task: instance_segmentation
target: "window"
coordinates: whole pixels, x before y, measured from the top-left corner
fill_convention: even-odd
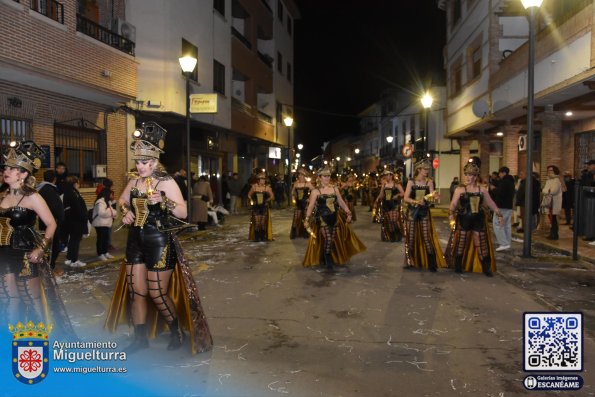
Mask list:
[[[225,66],[214,59],[213,64],[213,90],[218,93],[225,95]]]
[[[450,96],[454,96],[458,94],[461,90],[462,86],[463,72],[463,64],[460,56],[451,66],[450,77]]]
[[[225,17],[225,0],[213,0],[213,8],[223,16]]]
[[[287,31],[290,36],[292,35],[292,20],[290,16],[288,14],[287,19]]]
[[[480,46],[470,50],[469,63],[469,80],[473,79],[477,77],[481,74],[481,54],[482,48]]]
[[[288,61],[287,66],[287,79],[290,83],[291,82],[292,76],[292,72],[291,65]]]
[[[197,59],[198,59],[198,51],[197,47],[188,41],[182,38],[182,51],[180,57],[186,56],[188,55],[192,56]],[[190,77],[191,80],[198,81],[198,65],[197,65],[192,73]]]
[[[462,1],[460,0],[455,0],[451,2],[451,27],[453,27],[458,23],[461,18],[462,14]]]
[[[80,180],[81,187],[91,187],[93,179],[93,169],[96,164],[107,164],[107,140],[105,130],[101,129],[90,122],[85,120],[72,120],[61,123],[55,123],[54,128],[55,156],[55,162],[64,162],[67,166],[69,174],[76,175]]]
[[[277,68],[280,73],[283,74],[283,58],[281,53],[279,52],[277,52]]]
[[[283,20],[284,8],[281,0],[278,0],[277,3],[277,15],[279,20],[283,23]]]
[[[27,120],[0,117],[0,149],[3,154],[10,143],[10,142],[15,141],[19,142],[25,140],[32,139],[31,122]]]

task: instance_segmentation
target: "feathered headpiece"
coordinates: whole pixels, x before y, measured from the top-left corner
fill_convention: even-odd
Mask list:
[[[481,161],[478,156],[474,156],[469,159],[463,170],[465,175],[466,174],[475,175],[479,175],[480,173]]]

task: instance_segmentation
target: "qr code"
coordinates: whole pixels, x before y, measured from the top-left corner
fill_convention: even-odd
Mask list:
[[[582,313],[524,313],[524,371],[582,371],[583,357]]]

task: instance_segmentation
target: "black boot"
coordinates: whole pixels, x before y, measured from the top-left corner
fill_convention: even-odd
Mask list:
[[[324,262],[326,269],[328,273],[333,273],[334,271],[334,264],[332,260],[332,257],[330,253],[325,253],[324,256]]]
[[[458,273],[463,273],[462,262],[463,258],[462,255],[457,255],[455,258],[455,272]]]
[[[182,345],[185,336],[183,332],[179,327],[178,320],[176,317],[169,325],[171,333],[170,336],[170,341],[167,347],[167,350],[175,350],[179,349]]]
[[[487,257],[482,258],[481,262],[482,266],[482,270],[484,274],[488,277],[492,277],[493,275],[492,271],[491,270],[491,260],[489,256],[485,256]]]
[[[430,271],[431,272],[435,272],[437,271],[437,267],[436,258],[435,254],[428,254],[428,267]]]
[[[145,324],[134,325],[135,331],[135,339],[128,347],[124,348],[124,353],[131,354],[143,349],[145,349],[149,347],[147,336],[147,330]]]

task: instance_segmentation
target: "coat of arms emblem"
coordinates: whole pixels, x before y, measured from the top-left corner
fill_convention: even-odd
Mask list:
[[[41,321],[36,325],[30,320],[25,326],[20,322],[14,326],[9,323],[9,330],[13,334],[12,349],[12,371],[16,379],[25,384],[35,384],[41,382],[47,375],[49,368],[49,343],[48,336],[52,329],[52,325],[45,326]]]

